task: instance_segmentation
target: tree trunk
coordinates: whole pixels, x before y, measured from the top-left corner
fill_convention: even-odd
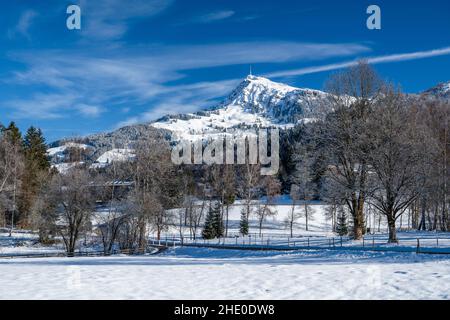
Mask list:
[[[226,208],[226,218],[225,233],[225,237],[229,236],[228,235],[228,230],[229,214],[229,206],[227,203]]]
[[[305,209],[305,219],[306,227],[306,231],[308,231],[308,211],[306,206]]]
[[[363,208],[362,206],[358,206],[358,207],[356,210],[354,217],[354,234],[353,236],[355,240],[361,240],[364,234],[364,221]]]
[[[290,235],[292,239],[293,236],[293,217],[292,220],[290,222]]]
[[[395,221],[390,214],[389,216],[388,214],[387,219],[388,221],[389,237],[388,243],[398,243],[397,235],[396,232]]]

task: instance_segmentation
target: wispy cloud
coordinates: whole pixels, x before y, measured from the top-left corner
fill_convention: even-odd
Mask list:
[[[259,63],[281,63],[291,61],[307,61],[354,55],[369,51],[368,47],[357,44],[340,44],[281,42],[245,42],[203,45],[163,46],[154,46],[133,50],[118,49],[109,51],[107,57],[102,51],[92,52],[88,55],[84,52],[55,50],[37,51],[30,53],[15,53],[11,57],[25,65],[25,71],[17,71],[2,80],[6,84],[29,86],[30,92],[44,86],[46,94],[36,90],[40,94],[32,95],[22,100],[6,101],[3,105],[15,107],[14,115],[23,118],[29,117],[50,118],[69,116],[75,113],[87,118],[92,118],[112,109],[123,110],[124,107],[149,106],[138,119],[142,121],[152,120],[171,112],[190,112],[216,103],[216,98],[224,95],[236,85],[239,80],[228,80],[212,82],[200,82],[188,84],[171,84],[175,81],[183,79],[187,71],[207,68]],[[136,114],[135,109],[131,116]]]
[[[15,27],[8,30],[8,36],[9,38],[13,38],[18,35],[19,35],[28,39],[30,39],[30,37],[29,30],[32,24],[33,20],[38,14],[36,11],[32,10],[26,10],[21,14],[17,23]]]
[[[127,31],[132,19],[141,18],[147,18],[159,14],[170,6],[175,0],[127,0],[125,6],[123,0],[98,0],[92,1],[82,0],[81,3],[83,19],[83,24],[81,33],[85,38],[99,40],[113,40],[120,39]]]
[[[437,56],[448,55],[450,54],[450,47],[443,48],[425,51],[420,51],[409,53],[404,53],[387,55],[372,57],[362,58],[371,64],[376,64],[396,62],[414,60],[428,58]],[[302,68],[269,73],[264,76],[273,78],[286,77],[298,76],[302,75],[335,70],[346,68],[355,65],[360,59],[355,60],[338,63]]]
[[[229,18],[235,14],[235,12],[231,10],[224,10],[220,11],[217,11],[213,12],[197,17],[193,19],[193,22],[202,23],[209,23]]]
[[[86,104],[81,103],[81,104],[75,106],[76,110],[77,108],[81,114],[87,117],[90,117],[95,118],[99,116],[104,112],[105,112],[105,108],[101,106],[88,105]]]

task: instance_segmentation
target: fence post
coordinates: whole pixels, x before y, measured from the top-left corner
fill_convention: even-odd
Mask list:
[[[437,237],[436,240],[437,247],[439,247],[439,239]]]
[[[372,243],[372,247],[374,247],[375,246],[374,237],[373,237],[372,241],[373,239]]]
[[[362,239],[363,249],[365,246],[365,239],[363,235]]]
[[[417,240],[417,244],[416,253],[419,253],[420,251],[420,241],[418,237]]]
[[[343,245],[342,236],[340,236],[340,245],[342,248]]]
[[[333,249],[335,246],[335,239],[333,236],[332,240],[333,244]]]
[[[307,240],[307,246],[309,249],[310,245],[310,237],[308,237]]]

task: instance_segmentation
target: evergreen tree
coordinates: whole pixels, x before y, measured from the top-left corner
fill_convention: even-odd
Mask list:
[[[222,237],[224,234],[225,229],[224,227],[223,218],[221,212],[221,204],[218,202],[214,205],[213,210],[214,213],[213,218],[214,218],[213,222],[213,226],[215,233],[215,237]]]
[[[206,216],[204,228],[202,232],[202,237],[205,239],[212,239],[216,237],[216,231],[214,226],[215,214],[214,210],[213,210],[212,206],[210,206],[208,212],[207,216]]]
[[[27,161],[31,163],[36,170],[47,170],[50,166],[46,152],[47,152],[47,147],[41,129],[37,129],[33,126],[28,129],[26,134],[24,138],[24,142],[25,156]]]
[[[348,234],[347,216],[344,209],[341,206],[338,211],[336,225],[336,231],[339,236],[343,236]]]
[[[40,181],[41,173],[48,171],[50,164],[47,157],[47,147],[41,130],[34,127],[30,127],[25,135],[23,143],[23,149],[25,161],[24,171],[22,177],[22,187],[19,206],[21,214],[21,221],[22,225],[27,225],[28,223],[29,212],[38,193],[43,181]]]
[[[10,122],[9,126],[3,129],[3,131],[6,135],[8,137],[9,141],[15,145],[22,145],[22,135],[19,129],[16,125],[15,122]]]
[[[240,232],[243,236],[248,235],[249,231],[249,225],[248,216],[246,211],[244,207],[241,212],[240,227]]]

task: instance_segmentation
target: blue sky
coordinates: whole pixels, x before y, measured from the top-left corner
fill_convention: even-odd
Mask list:
[[[123,125],[154,120],[167,113],[190,112],[216,104],[246,76],[251,64],[254,74],[296,86],[321,89],[331,73],[361,58],[368,58],[385,79],[401,85],[406,92],[418,92],[450,79],[450,2],[446,0],[408,1],[297,1],[143,0],[22,1],[3,2],[0,24],[0,122],[5,124],[14,119],[23,131],[30,125],[41,126],[49,142],[65,136],[77,136],[114,129]],[[81,30],[67,30],[66,25],[66,7],[71,4],[79,4],[82,13]],[[382,15],[382,30],[366,29],[366,8],[372,4],[380,5]]]

